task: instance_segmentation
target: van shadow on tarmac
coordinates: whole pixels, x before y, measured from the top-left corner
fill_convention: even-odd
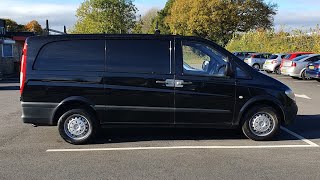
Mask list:
[[[94,143],[96,144],[115,143],[131,142],[152,141],[177,140],[236,140],[247,139],[242,133],[240,129],[231,130],[211,129],[207,129],[171,128],[129,128],[115,128],[113,129],[104,129],[102,133],[99,134]],[[298,115],[296,122],[294,125],[287,127],[291,130],[308,139],[320,139],[320,115]],[[274,141],[281,142],[279,141],[297,140],[297,138],[283,131],[281,131],[274,139],[268,142]]]

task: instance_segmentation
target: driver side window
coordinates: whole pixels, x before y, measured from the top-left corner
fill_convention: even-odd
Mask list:
[[[182,44],[183,58],[183,73],[189,75],[198,75],[213,76],[224,77],[225,75],[225,71],[228,60],[227,56],[223,55],[216,50],[206,45],[196,42],[183,42]]]

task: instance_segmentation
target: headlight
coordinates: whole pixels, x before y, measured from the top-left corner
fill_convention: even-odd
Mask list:
[[[290,90],[286,90],[285,93],[288,97],[294,101],[296,101],[294,92],[293,91],[289,89]]]

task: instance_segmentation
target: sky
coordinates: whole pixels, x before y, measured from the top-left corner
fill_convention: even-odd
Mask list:
[[[75,14],[77,9],[83,0],[0,0],[0,18],[10,18],[21,24],[25,24],[30,21],[36,19],[44,28],[45,24],[45,20],[48,19],[52,29],[62,30],[64,25],[66,25],[68,29],[72,27],[76,20]],[[320,5],[320,0],[266,0],[266,2],[277,3],[278,5],[278,11],[274,23],[277,30],[283,25],[287,29],[293,29],[298,28],[307,29],[313,27],[320,23],[320,13],[319,9]],[[134,3],[139,10],[138,13],[142,15],[150,9],[155,7],[159,9],[163,8],[167,0],[135,0]]]

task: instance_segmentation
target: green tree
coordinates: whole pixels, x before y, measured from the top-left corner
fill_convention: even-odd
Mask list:
[[[150,29],[149,28],[149,33],[154,33],[155,27],[156,29],[156,25],[158,22],[158,28],[161,32],[161,34],[171,34],[170,28],[166,22],[165,24],[165,18],[170,15],[170,10],[173,4],[176,0],[168,0],[164,8],[158,12],[156,17],[152,19],[152,25]]]
[[[16,22],[10,19],[4,19],[6,23],[6,25],[7,31],[16,32],[20,32],[25,31],[24,25],[19,24]]]
[[[35,32],[37,34],[42,34],[43,32],[43,30],[41,26],[36,20],[33,20],[31,21],[24,26],[24,29],[27,31],[31,32]]]
[[[165,22],[170,28],[170,32],[173,33],[185,35],[194,35],[211,39],[222,45],[226,45],[235,32],[245,32],[258,29],[271,29],[273,25],[273,18],[277,10],[277,4],[266,3],[262,0],[196,0],[198,1],[190,0],[175,0],[172,5],[168,14],[165,18]]]
[[[132,29],[132,33],[135,34],[142,34],[143,32],[142,28],[143,28],[144,23],[142,19],[141,20],[141,15],[136,22],[134,28]]]
[[[152,8],[146,12],[142,17],[141,19],[143,23],[142,26],[142,32],[145,33],[145,34],[150,32],[150,28],[151,30],[153,25],[152,22],[153,24],[153,19],[157,16],[159,9],[155,8]],[[154,28],[153,29],[154,31]]]
[[[137,9],[131,0],[85,0],[80,6],[77,10],[76,15],[78,19],[74,27],[73,33],[128,33],[135,25],[136,16],[135,15]]]

